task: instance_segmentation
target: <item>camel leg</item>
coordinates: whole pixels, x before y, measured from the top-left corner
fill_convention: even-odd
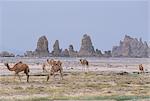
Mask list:
[[[85,68],[83,64],[82,67],[82,71],[85,72]]]
[[[144,74],[144,70],[143,71],[142,69],[141,74]]]
[[[27,77],[27,82],[29,82],[29,74],[27,73],[25,73]]]
[[[84,65],[84,72],[86,72],[86,65]]]
[[[27,82],[29,82],[29,73],[28,75],[29,71],[30,70],[26,70],[24,73],[26,74],[27,78]]]
[[[26,74],[27,78],[27,82],[29,82],[29,76],[30,75]]]
[[[55,79],[56,74],[54,72],[53,74],[54,79],[53,77],[54,81]]]
[[[63,80],[63,75],[62,71],[60,71],[60,75],[62,80]]]
[[[14,76],[14,82],[16,77],[16,72]]]
[[[45,68],[43,67],[42,66],[43,72],[45,72]]]
[[[19,77],[20,83],[21,81],[21,79],[19,74],[15,74]]]
[[[48,74],[47,78],[47,82],[49,80],[50,74]]]
[[[89,68],[90,67],[86,66],[87,70],[87,72],[89,72]]]
[[[46,71],[45,66],[44,64],[42,68],[43,70],[44,73]]]

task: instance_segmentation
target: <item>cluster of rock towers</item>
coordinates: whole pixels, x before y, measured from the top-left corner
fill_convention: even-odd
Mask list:
[[[52,52],[49,52],[48,45],[48,41],[46,37],[47,36],[42,36],[38,39],[37,46],[35,50],[36,51],[26,51],[25,56],[32,57],[46,57],[50,56],[59,57],[86,57],[99,56],[109,56],[110,58],[111,54],[111,51],[105,52],[105,54],[103,54],[102,54],[100,50],[96,49],[95,51],[94,49],[94,45],[93,47],[91,39],[89,35],[86,34],[84,35],[83,36],[81,44],[81,47],[79,51],[75,51],[73,45],[69,45],[69,48],[67,49],[63,49],[65,50],[60,49],[59,42],[60,41],[56,40],[53,46],[53,48]],[[107,53],[109,54],[106,55],[106,52]]]
[[[35,50],[36,51],[26,51],[25,56],[30,57],[47,57],[51,56],[56,57],[140,57],[138,58],[145,57],[150,57],[150,49],[145,41],[143,44],[142,39],[138,40],[136,38],[132,38],[129,36],[125,35],[125,37],[123,41],[120,41],[120,45],[118,46],[114,46],[112,50],[104,51],[104,53],[100,52],[102,51],[98,49],[95,50],[91,40],[90,36],[86,34],[84,34],[82,39],[81,42],[81,46],[79,51],[75,51],[73,45],[69,45],[69,48],[67,49],[62,50],[59,45],[59,41],[57,39],[55,42],[53,46],[53,50],[50,52],[48,48],[48,41],[46,37],[47,36],[42,36],[38,39],[37,46]]]

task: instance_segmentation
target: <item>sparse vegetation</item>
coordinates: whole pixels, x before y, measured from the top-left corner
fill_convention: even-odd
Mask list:
[[[114,73],[107,75],[108,74],[102,75],[98,75],[97,72],[81,73],[75,72],[77,73],[69,73],[68,75],[64,76],[64,80],[60,80],[58,75],[57,74],[55,81],[52,76],[51,78],[50,76],[50,81],[46,82],[46,77],[44,76],[31,76],[30,84],[23,81],[21,82],[20,83],[18,79],[15,83],[11,78],[13,77],[9,76],[1,76],[0,79],[1,84],[0,95],[1,95],[0,100],[6,101],[10,99],[15,100],[13,99],[17,99],[20,101],[26,101],[24,100],[33,101],[41,100],[44,101],[53,99],[57,100],[61,99],[67,100],[71,99],[72,100],[104,100],[123,101],[135,99],[150,99],[149,94],[150,96],[150,83],[146,82],[150,82],[149,77],[149,75],[142,76],[141,75],[139,80],[138,76],[134,76],[130,74],[129,75],[121,76]],[[25,77],[22,78],[25,79]],[[74,75],[77,74],[79,75]],[[138,83],[141,82],[143,83]]]

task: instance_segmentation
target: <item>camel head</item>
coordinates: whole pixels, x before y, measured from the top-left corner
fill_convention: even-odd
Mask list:
[[[81,62],[82,62],[82,59],[78,60]]]
[[[62,64],[62,62],[58,60],[57,63],[58,66],[61,66]]]
[[[5,66],[9,66],[8,63],[4,63]]]

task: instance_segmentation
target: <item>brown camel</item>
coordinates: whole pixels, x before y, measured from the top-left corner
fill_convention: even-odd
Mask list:
[[[63,80],[63,73],[62,62],[58,60],[59,61],[53,61],[52,66],[52,67],[48,76],[47,77],[47,82],[49,79],[50,75],[53,75],[55,79],[55,74],[56,72],[60,72],[60,75]]]
[[[80,59],[80,62],[82,66],[86,66],[87,69],[89,65],[89,62],[85,59]]]
[[[142,64],[139,65],[139,69],[143,74],[144,72],[144,66],[143,68]]]
[[[17,74],[17,77],[18,75],[20,82],[21,80],[21,79],[19,75],[19,72],[25,71],[23,72],[26,74],[27,78],[27,82],[29,82],[29,69],[28,65],[23,63],[21,61],[17,63],[11,68],[10,67],[8,63],[3,64],[8,68],[9,71],[15,71],[15,73],[14,80]]]

